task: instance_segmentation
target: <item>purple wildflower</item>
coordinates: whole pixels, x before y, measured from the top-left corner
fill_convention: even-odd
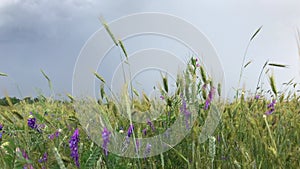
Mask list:
[[[23,158],[24,156],[24,159],[28,160],[29,158],[25,150],[23,150],[21,151],[22,153]],[[32,165],[30,164],[26,164],[22,167],[25,169],[34,169]],[[19,151],[20,153],[20,150],[18,147],[16,151]]]
[[[76,165],[79,169],[79,159],[78,148],[78,144],[80,139],[79,138],[79,131],[77,128],[74,132],[74,133],[69,141],[69,145],[71,152],[71,156],[75,162]]]
[[[267,115],[271,115],[275,110],[275,108],[272,108],[268,110],[265,114]]]
[[[275,107],[276,101],[274,98],[272,101],[268,106],[268,110],[269,108],[268,112],[267,110],[265,114],[267,115],[271,115],[275,110]]]
[[[28,121],[28,126],[33,129],[36,129],[37,128],[36,119],[37,118],[29,118]]]
[[[165,98],[165,97],[161,95],[160,98],[162,100],[166,99]]]
[[[56,131],[55,134],[56,137],[59,137],[61,131],[60,130],[62,129],[60,129]]]
[[[274,108],[275,104],[276,104],[276,100],[274,98],[272,101],[268,106],[268,108]]]
[[[211,103],[215,92],[215,88],[213,87],[212,86],[209,92],[208,97],[206,100],[204,110],[207,110],[209,107]]]
[[[0,140],[2,137],[2,132],[0,132]]]
[[[191,114],[191,112],[187,109],[186,102],[182,95],[181,96],[182,100],[182,104],[181,108],[180,108],[182,113],[184,113],[185,117],[186,128],[189,128],[189,121]]]
[[[47,137],[51,140],[53,140],[55,137],[55,135],[53,134],[51,134]]]
[[[47,152],[45,152],[42,158],[37,161],[40,163],[42,163],[47,161],[48,157],[48,156]]]
[[[257,101],[260,97],[260,95],[256,95],[255,98]]]
[[[146,135],[147,133],[147,129],[146,128],[142,130],[143,134]]]
[[[144,158],[145,158],[150,155],[151,149],[151,144],[147,143],[146,148],[144,154]]]
[[[51,140],[53,140],[55,137],[58,138],[61,132],[61,129],[59,129],[54,133],[49,135],[48,138]]]
[[[102,132],[103,145],[102,146],[104,150],[105,155],[107,156],[108,154],[107,146],[110,141],[110,139],[109,138],[111,133],[106,129],[108,128],[104,128],[104,130]]]
[[[155,128],[152,122],[148,119],[147,118],[147,123],[151,128],[154,133],[155,129]]]
[[[0,126],[0,132],[3,128],[3,125],[1,123]]]
[[[129,137],[133,134],[134,126],[132,123],[129,127],[127,134],[128,138]]]

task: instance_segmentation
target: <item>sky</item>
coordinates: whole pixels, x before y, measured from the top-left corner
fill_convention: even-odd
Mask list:
[[[240,70],[244,53],[250,38],[257,29],[263,25],[262,29],[250,45],[246,57],[246,61],[252,61],[243,74],[242,85],[247,89],[254,90],[261,68],[266,61],[289,65],[287,69],[278,68],[270,71],[274,73],[277,86],[294,78],[296,82],[300,81],[299,55],[298,54],[296,30],[300,25],[300,2],[296,0],[246,0],[242,1],[234,0],[190,0],[186,1],[176,0],[153,1],[145,0],[134,1],[130,0],[122,0],[116,1],[103,0],[0,0],[0,71],[10,75],[6,77],[0,77],[0,97],[7,93],[12,96],[20,97],[35,96],[40,92],[50,94],[47,82],[41,73],[41,69],[51,78],[55,93],[63,95],[72,92],[72,78],[76,60],[82,48],[91,35],[102,27],[98,17],[103,17],[108,23],[123,16],[140,12],[160,12],[177,16],[191,23],[207,36],[216,49],[225,74],[226,88],[226,93],[230,98],[238,84]],[[268,88],[266,75],[262,78],[266,83],[265,87]],[[130,52],[137,48],[133,46],[128,46]]]

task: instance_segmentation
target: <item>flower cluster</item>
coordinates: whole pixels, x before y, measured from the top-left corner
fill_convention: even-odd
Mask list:
[[[49,135],[48,138],[51,140],[53,140],[55,137],[58,138],[61,132],[61,129],[59,129],[54,133]]]
[[[108,154],[107,146],[110,141],[110,137],[109,139],[111,133],[106,129],[108,128],[104,128],[104,130],[102,132],[103,145],[102,146],[104,150],[105,155],[107,156]]]
[[[180,109],[183,114],[184,112],[185,118],[186,127],[188,130],[189,126],[189,121],[191,116],[191,112],[187,109],[186,102],[182,95],[181,94],[182,101],[182,105]]]
[[[267,108],[268,108],[268,112],[267,110],[265,114],[267,115],[271,115],[275,110],[275,107],[276,101],[274,98],[270,104],[269,104]]]
[[[129,127],[129,128],[127,132],[127,136],[129,137],[133,134],[134,126],[132,123]]]
[[[3,126],[4,125],[0,124],[0,140],[2,137],[3,132],[2,134],[3,127]]]
[[[27,119],[27,123],[30,128],[35,130],[39,132],[39,133],[43,132],[41,131],[46,127],[45,124],[37,124],[36,122],[36,118],[32,116],[34,115],[31,115],[34,113],[30,112],[30,118]]]
[[[155,128],[152,122],[148,119],[147,118],[147,123],[151,128],[154,133],[155,129]]]
[[[28,154],[27,154],[25,150],[20,150],[19,146],[18,148],[17,146],[16,151],[17,153],[21,153],[23,157],[26,161],[29,160]],[[23,169],[34,169],[32,165],[30,164],[24,164]]]
[[[144,154],[144,158],[145,158],[150,155],[152,145],[151,147],[151,144],[147,143],[146,148]]]
[[[79,131],[77,128],[74,132],[74,133],[69,141],[69,145],[71,152],[71,156],[75,162],[76,165],[79,169],[79,156],[78,151],[79,135]]]
[[[145,127],[142,131],[145,136],[147,133],[147,129]]]
[[[43,157],[37,161],[40,163],[46,162],[48,158],[48,155],[46,151],[43,155]]]
[[[37,118],[29,118],[27,121],[28,126],[33,129],[36,129],[37,128],[36,119]]]
[[[208,97],[205,102],[204,110],[207,110],[209,107],[213,99],[213,97],[215,93],[215,88],[212,86],[210,89],[208,96]]]

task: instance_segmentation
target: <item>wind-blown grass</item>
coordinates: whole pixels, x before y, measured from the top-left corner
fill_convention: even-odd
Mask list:
[[[42,98],[35,102],[29,102],[28,99],[6,106],[0,106],[0,123],[3,127],[1,131],[0,150],[1,158],[0,163],[3,168],[16,168],[26,166],[31,166],[35,168],[76,168],[76,164],[70,155],[69,141],[74,132],[78,127],[80,140],[78,146],[80,168],[297,168],[300,164],[299,160],[300,146],[300,112],[299,96],[293,95],[288,98],[278,99],[273,113],[266,115],[270,101],[265,93],[261,93],[259,98],[250,97],[240,98],[226,104],[223,112],[221,121],[217,129],[207,142],[200,144],[198,137],[207,114],[204,108],[205,98],[200,105],[199,116],[191,131],[183,141],[168,151],[157,156],[138,160],[118,156],[111,153],[106,154],[102,149],[101,145],[96,145],[85,132],[85,126],[81,126],[70,101],[53,101],[52,99]],[[127,126],[133,123],[120,117],[117,113],[113,102],[98,102],[99,106],[106,111],[110,121],[117,121],[113,129],[120,133],[119,128],[123,125],[126,136]],[[134,131],[135,137],[143,136],[142,129],[146,128],[148,138],[155,135],[150,125],[145,124],[141,126],[135,125]],[[152,121],[156,131],[164,131],[163,121],[171,124],[176,116],[170,118],[166,115],[161,117],[159,121]],[[144,101],[136,100],[132,102],[138,110],[147,110],[152,100],[144,96]],[[169,109],[175,109],[181,102],[175,101],[181,97],[170,97],[163,95]],[[28,118],[36,118],[36,127],[29,127],[27,123]],[[48,156],[46,161],[38,162],[46,152]],[[270,85],[275,95],[276,87]],[[200,84],[199,92],[204,90]],[[17,153],[26,152],[27,156]],[[162,91],[168,90],[163,85]],[[197,68],[200,74],[201,69]]]
[[[231,102],[226,102],[219,125],[206,142],[201,143],[200,135],[212,101],[217,95],[221,95],[221,83],[214,87],[212,80],[206,73],[204,67],[197,64],[197,60],[192,58],[183,76],[178,76],[176,83],[177,89],[174,94],[169,95],[168,79],[163,76],[163,84],[160,88],[161,96],[159,101],[165,104],[157,104],[158,100],[150,99],[145,93],[140,94],[131,87],[136,97],[125,97],[126,102],[122,107],[128,119],[120,115],[119,103],[110,98],[105,92],[104,87],[106,83],[102,76],[94,72],[95,77],[101,81],[99,101],[94,106],[106,113],[106,119],[113,124],[111,129],[106,128],[97,134],[106,141],[99,145],[92,141],[90,133],[86,132],[87,126],[82,126],[72,104],[77,100],[71,95],[67,93],[68,100],[61,101],[41,96],[33,100],[30,98],[14,101],[7,95],[0,107],[0,166],[5,169],[18,168],[65,168],[72,169],[77,167],[102,169],[107,168],[171,168],[259,168],[298,168],[300,164],[299,156],[300,150],[300,110],[299,97],[296,91],[289,93],[277,89],[274,76],[269,76],[270,90],[265,91],[258,87],[263,73],[269,66],[274,67],[285,68],[287,65],[266,62],[262,68],[254,95],[251,93],[239,95]],[[137,138],[142,137],[151,137],[166,130],[182,112],[187,120],[190,114],[185,104],[190,101],[195,101],[198,107],[197,112],[198,116],[194,124],[187,123],[183,125],[191,128],[191,132],[178,144],[174,146],[168,145],[171,150],[148,158],[132,159],[119,156],[106,151],[107,146],[112,143],[111,132],[117,132],[129,137]],[[146,112],[151,113],[151,108],[164,107],[163,114],[154,121],[148,120],[143,124],[134,123],[131,118],[135,112],[141,116],[147,116]],[[105,27],[117,46],[121,45],[122,50],[127,57],[122,41],[116,40],[105,23]],[[150,153],[154,145],[147,144],[145,154]],[[297,84],[291,81],[283,85],[295,87]],[[49,77],[42,71],[49,84],[50,90],[52,85]],[[241,70],[247,67],[251,62],[244,64],[245,54]],[[261,28],[250,38],[249,44],[259,32]],[[70,139],[76,137],[76,144]],[[136,141],[133,146],[139,147]],[[0,76],[7,75],[0,72]],[[222,100],[215,100],[217,104]]]

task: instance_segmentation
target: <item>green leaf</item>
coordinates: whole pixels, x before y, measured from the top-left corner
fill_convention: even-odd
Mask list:
[[[86,161],[84,166],[86,166],[83,168],[93,168],[97,162],[100,156],[101,152],[101,148],[97,147],[98,146],[94,147],[94,145],[92,142],[90,149],[90,154],[87,160]]]

